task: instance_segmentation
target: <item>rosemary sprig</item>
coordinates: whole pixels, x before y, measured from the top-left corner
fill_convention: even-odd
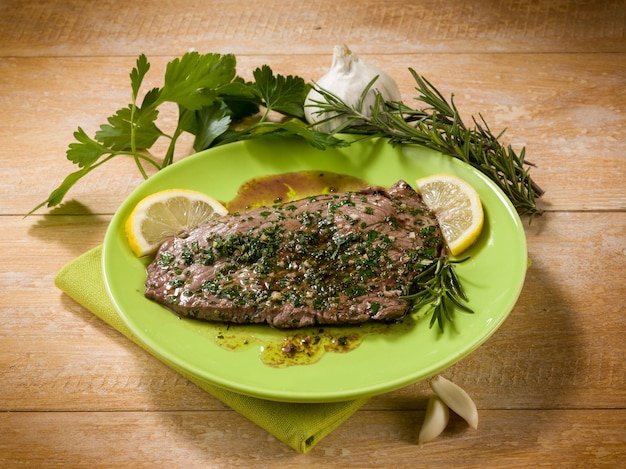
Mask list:
[[[474,127],[467,127],[461,118],[452,96],[449,102],[428,80],[409,69],[416,82],[418,95],[415,99],[423,103],[424,107],[414,109],[401,102],[386,102],[379,93],[372,110],[364,110],[362,102],[378,77],[373,78],[355,106],[350,106],[332,93],[315,85],[315,89],[322,95],[323,99],[314,103],[318,114],[326,121],[337,119],[342,122],[333,133],[347,133],[388,138],[391,144],[413,143],[424,146],[459,159],[479,170],[497,184],[512,202],[519,214],[533,216],[541,213],[535,201],[544,191],[531,179],[528,166],[534,166],[525,160],[525,147],[518,153],[509,145],[505,147],[500,141],[504,132],[497,135],[493,134],[483,117],[473,119]]]
[[[432,314],[429,325],[432,328],[436,321],[441,332],[444,332],[444,322],[453,322],[451,308],[455,306],[461,310],[470,313],[474,312],[464,304],[468,299],[452,265],[463,262],[468,259],[452,261],[446,255],[435,259],[417,276],[413,283],[413,288],[417,292],[400,297],[411,302],[410,313],[417,312],[426,306],[430,307],[425,314]]]

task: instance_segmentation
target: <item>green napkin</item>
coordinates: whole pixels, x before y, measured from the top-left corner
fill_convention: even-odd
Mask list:
[[[323,438],[347,419],[368,400],[364,399],[335,403],[307,404],[274,402],[247,396],[218,387],[196,377],[190,375],[169,363],[165,363],[186,378],[279,439],[301,453],[307,453]],[[87,252],[64,266],[55,279],[56,286],[93,313],[140,346],[150,352],[130,331],[118,314],[107,294],[102,273],[101,260],[101,246]]]

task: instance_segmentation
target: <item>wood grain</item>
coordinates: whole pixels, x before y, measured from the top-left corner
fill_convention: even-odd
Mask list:
[[[617,149],[626,147],[626,94],[610,91],[626,87],[626,54],[539,54],[497,54],[463,55],[431,54],[426,56],[408,55],[371,56],[372,63],[388,71],[398,82],[406,102],[413,102],[415,84],[407,68],[414,67],[431,81],[447,96],[452,95],[465,120],[471,124],[471,117],[482,115],[495,133],[506,130],[503,140],[518,150],[526,146],[527,160],[537,165],[530,172],[546,192],[541,205],[547,210],[623,210],[626,206],[623,184],[626,179],[626,156]],[[128,74],[134,65],[134,58],[20,58],[0,62],[0,97],[8,110],[33,102],[32,113],[0,113],[0,128],[6,129],[3,151],[15,158],[34,159],[38,164],[8,166],[6,170],[8,177],[0,180],[0,190],[10,198],[2,202],[0,213],[25,214],[46,198],[68,173],[77,169],[64,156],[73,139],[72,134],[79,126],[91,135],[118,109],[128,105],[130,89]],[[77,212],[113,213],[122,201],[142,180],[132,161],[118,159],[100,168],[80,182],[68,195],[67,200],[75,199]],[[308,80],[321,76],[329,65],[329,55],[314,55],[295,61],[288,57],[263,56],[243,57],[238,63],[239,73],[249,80],[255,68],[267,63],[278,73],[299,75]],[[163,85],[164,65],[172,59],[156,57],[144,90]],[[160,121],[164,131],[173,130],[175,111],[167,108]],[[32,116],[46,114],[46,132],[37,131]],[[183,141],[178,152],[181,158],[191,152],[189,141]],[[163,143],[154,148],[154,155],[164,155],[165,148]],[[66,79],[70,76],[78,86],[68,89]],[[46,184],[41,183],[42,172],[46,174]],[[470,65],[477,62],[481,64],[479,69]],[[38,98],[30,97],[38,89]]]
[[[417,445],[416,440],[424,411],[360,411],[324,440],[309,454],[299,455],[232,411],[146,412],[29,412],[0,414],[0,425],[10,430],[0,442],[4,465],[15,466],[26,460],[38,467],[65,465],[70,460],[73,466],[106,467],[251,467],[316,467],[330,465],[334,467],[380,467],[393,460],[395,467],[410,468],[453,464],[471,468],[493,467],[526,468],[531,460],[550,467],[615,467],[626,454],[624,446],[626,411],[622,410],[587,411],[504,410],[482,411],[479,431],[473,431],[455,415],[443,435],[429,444]],[[106,438],[105,435],[116,435],[115,439]]]
[[[357,2],[274,0],[244,2],[181,0],[130,2],[108,0],[99,2],[0,0],[0,254],[0,467],[362,467],[621,467],[626,456],[626,319],[624,313],[626,257],[626,136],[626,3],[622,0],[485,1],[369,0]],[[250,79],[253,69],[267,63],[276,72],[316,80],[329,68],[332,46],[345,42],[365,60],[394,76],[407,103],[415,96],[409,66],[428,78],[446,96],[452,95],[466,122],[479,114],[517,150],[525,146],[535,180],[547,191],[540,203],[547,213],[524,225],[531,262],[521,296],[505,323],[483,346],[444,372],[468,391],[479,407],[480,428],[473,432],[456,415],[443,435],[428,445],[415,444],[430,390],[425,381],[375,397],[305,456],[296,452],[147,354],[57,289],[52,279],[63,265],[101,242],[108,224],[120,203],[142,180],[131,160],[120,159],[103,166],[75,187],[61,207],[24,218],[74,168],[64,155],[78,125],[91,134],[130,99],[129,73],[139,53],[146,53],[152,65],[144,87],[161,86],[166,63],[188,51],[236,53],[240,75]],[[164,110],[158,124],[170,129],[176,117],[174,108]],[[179,159],[190,153],[189,140],[184,140],[177,153]]]
[[[295,54],[328,53],[335,44],[347,43],[363,53],[382,55],[392,53],[428,53],[523,52],[529,50],[536,52],[625,52],[626,4],[620,0],[525,2],[489,0],[479,2],[422,0],[410,2],[399,0],[381,2],[374,0],[354,2],[349,5],[330,0],[308,2],[276,0],[250,1],[243,9],[226,0],[206,2],[200,0],[159,2],[151,0],[138,3],[94,2],[86,4],[77,0],[45,2],[20,1],[0,3],[0,56],[85,56],[132,55],[142,52],[152,55],[180,55],[191,48],[201,51],[230,52],[237,54]]]

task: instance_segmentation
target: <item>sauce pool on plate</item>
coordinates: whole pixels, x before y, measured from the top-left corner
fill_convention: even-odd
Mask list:
[[[326,327],[317,326],[298,329],[281,331],[280,337],[271,338],[260,338],[256,332],[260,326],[213,324],[207,337],[222,348],[234,351],[246,350],[252,347],[259,347],[259,361],[269,366],[280,368],[297,365],[306,365],[316,363],[327,353],[345,353],[357,349],[368,335],[381,335],[392,328],[396,334],[399,328],[408,330],[413,322],[413,318],[408,317],[393,324],[364,324],[348,326]],[[256,178],[243,183],[232,200],[224,203],[230,213],[243,212],[255,208],[304,198],[309,196],[339,192],[356,191],[372,185],[356,177],[325,171],[300,171]]]

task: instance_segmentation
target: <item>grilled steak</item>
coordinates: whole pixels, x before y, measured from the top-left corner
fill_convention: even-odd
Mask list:
[[[399,181],[388,190],[374,187],[359,191],[316,196],[220,217],[185,234],[165,242],[148,268],[145,296],[161,303],[182,316],[213,321],[240,323],[267,323],[276,328],[293,328],[319,324],[350,324],[373,320],[388,321],[405,316],[409,304],[399,296],[412,293],[412,281],[423,268],[422,261],[437,257],[443,248],[443,239],[434,215],[426,208],[418,194],[405,181]]]

